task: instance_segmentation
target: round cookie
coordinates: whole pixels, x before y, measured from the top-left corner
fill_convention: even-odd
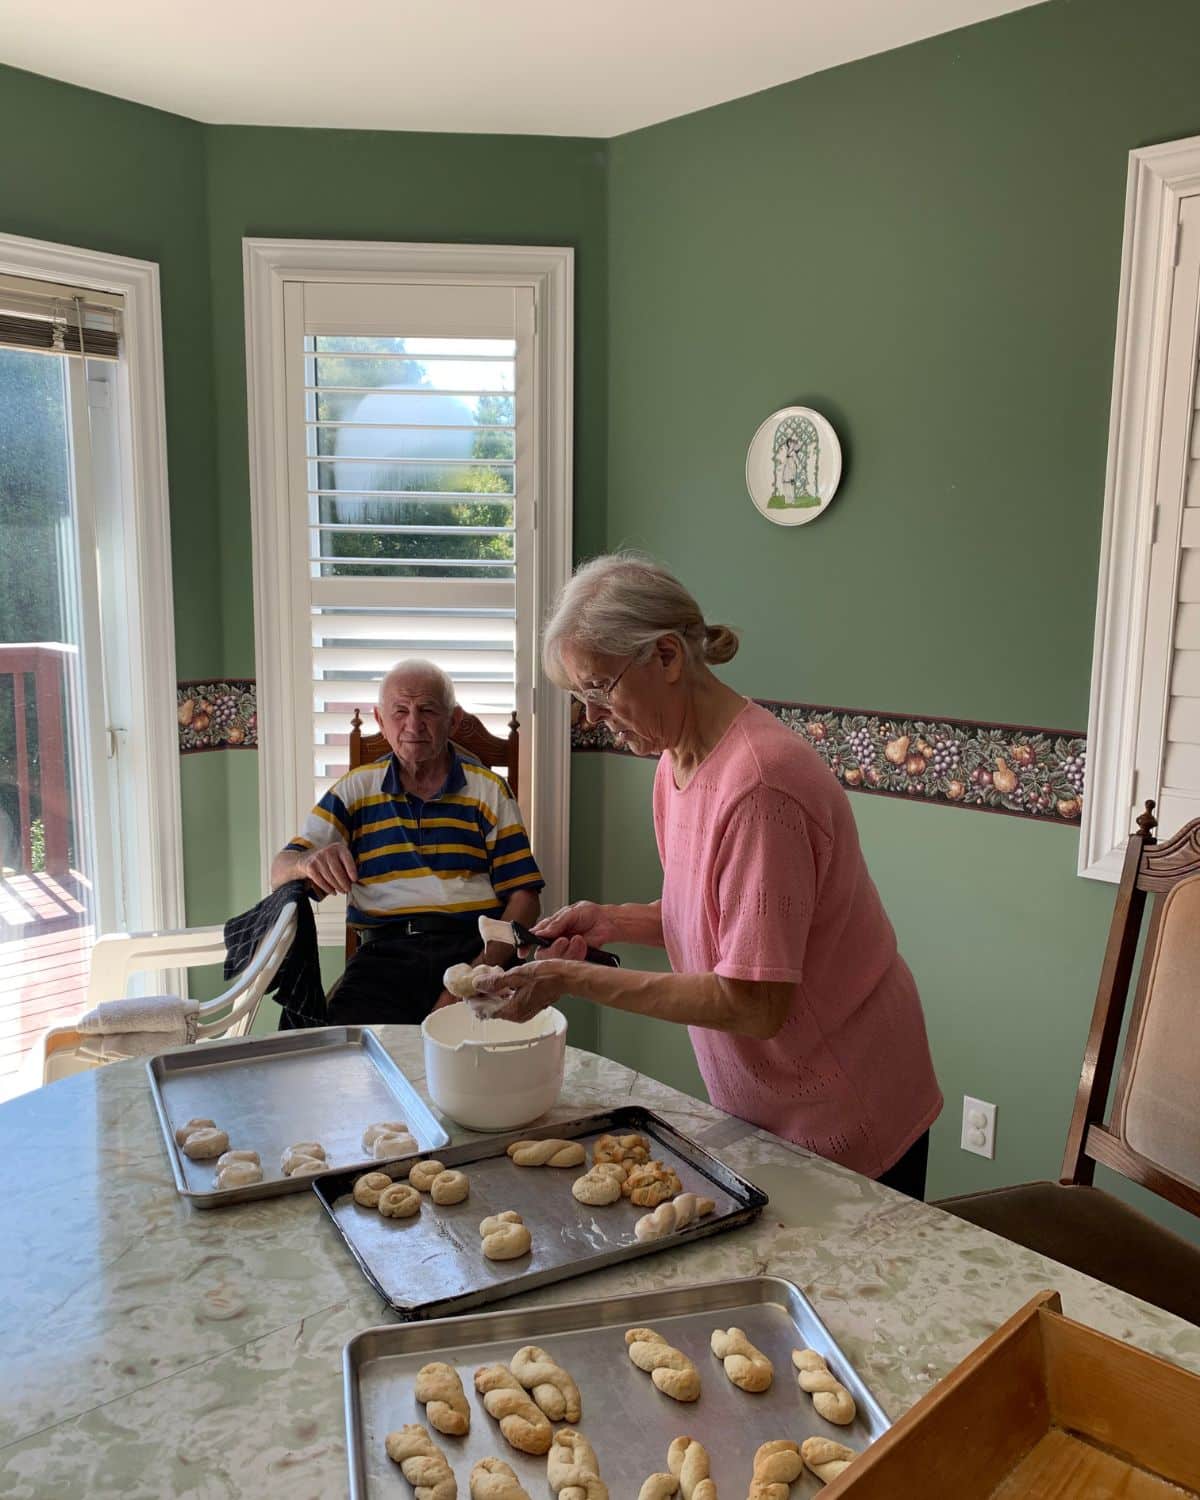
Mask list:
[[[218,1157],[229,1147],[229,1138],[225,1131],[214,1128],[201,1128],[190,1133],[183,1142],[182,1150],[190,1157],[197,1160],[206,1160]]]
[[[184,1124],[176,1128],[174,1135],[177,1144],[182,1146],[189,1135],[195,1131],[208,1128],[215,1128],[215,1121],[208,1118],[194,1117]]]
[[[384,1218],[407,1218],[420,1212],[421,1198],[417,1190],[406,1183],[394,1183],[381,1193],[377,1204],[378,1210]]]
[[[395,1121],[376,1122],[367,1126],[363,1133],[362,1144],[364,1150],[371,1151],[377,1138],[381,1135],[388,1134],[408,1134],[408,1127],[406,1122],[402,1120]]]
[[[376,1137],[371,1148],[373,1157],[377,1160],[385,1160],[409,1155],[419,1150],[419,1144],[410,1133],[385,1133]]]
[[[469,1180],[464,1172],[453,1170],[447,1170],[438,1174],[430,1186],[430,1197],[435,1204],[449,1206],[465,1201],[469,1193]]]
[[[376,1171],[367,1173],[357,1179],[354,1185],[353,1194],[355,1202],[365,1207],[374,1208],[378,1206],[380,1196],[385,1190],[393,1185],[392,1179],[385,1173]]]
[[[294,1177],[318,1174],[329,1170],[328,1163],[320,1158],[298,1158],[287,1175]]]
[[[317,1142],[302,1142],[287,1148],[281,1156],[281,1169],[285,1175],[295,1175],[297,1167],[303,1162],[315,1160],[324,1164],[326,1154],[324,1148]]]

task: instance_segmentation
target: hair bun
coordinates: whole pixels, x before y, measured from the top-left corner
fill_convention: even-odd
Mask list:
[[[704,631],[703,658],[707,662],[713,664],[722,664],[732,659],[739,649],[739,637],[736,631],[727,625],[707,625]]]

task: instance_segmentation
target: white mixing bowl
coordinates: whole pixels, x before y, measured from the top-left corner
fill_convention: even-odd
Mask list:
[[[475,1019],[467,1004],[457,1004],[432,1012],[421,1025],[427,1085],[430,1097],[440,1110],[462,1125],[478,1131],[503,1131],[528,1124],[549,1110],[559,1098],[564,1072],[567,1021],[560,1011],[549,1007],[528,1023]]]

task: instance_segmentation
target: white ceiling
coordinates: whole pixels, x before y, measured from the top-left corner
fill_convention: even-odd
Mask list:
[[[0,0],[0,62],[212,123],[469,132],[612,136],[1036,3],[1032,0],[486,0],[107,0]]]

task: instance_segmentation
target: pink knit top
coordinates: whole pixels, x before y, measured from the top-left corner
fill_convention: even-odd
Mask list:
[[[663,870],[662,919],[666,950],[675,972],[712,972],[734,979],[789,982],[794,988],[790,1014],[775,1038],[764,1041],[695,1026],[689,1029],[699,1066],[714,1105],[873,1178],[886,1171],[931,1124],[942,1108],[916,987],[865,864],[847,795],[813,749],[762,707],[748,702],[682,791],[676,786],[670,754],[660,758],[654,789],[654,821]]]

